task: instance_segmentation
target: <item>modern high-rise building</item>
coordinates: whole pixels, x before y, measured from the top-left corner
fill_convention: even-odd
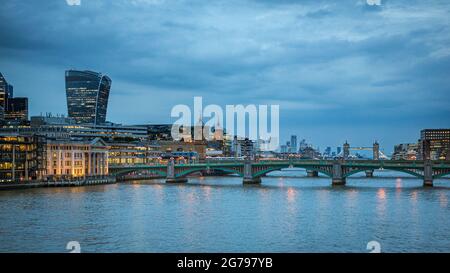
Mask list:
[[[107,109],[110,90],[112,82],[109,77],[100,73],[89,71],[68,70],[65,74],[67,103],[68,107],[68,115],[78,123],[93,124],[102,124],[106,122]]]
[[[7,99],[13,97],[13,86],[9,84],[8,83],[0,71],[0,107],[3,108],[4,111],[6,111],[7,107]]]
[[[419,159],[427,160],[429,159],[434,160],[445,159],[450,160],[450,129],[426,129],[421,131],[421,139],[419,140],[420,148]]]
[[[10,121],[27,121],[28,119],[28,98],[24,97],[19,97],[21,98],[9,98],[7,104],[7,109],[5,113],[5,120]]]
[[[291,137],[291,148],[290,146],[291,151],[289,152],[293,153],[297,153],[298,151],[298,149],[297,136],[293,135]]]
[[[0,125],[3,123],[4,119],[4,114],[5,114],[4,110],[0,105]]]

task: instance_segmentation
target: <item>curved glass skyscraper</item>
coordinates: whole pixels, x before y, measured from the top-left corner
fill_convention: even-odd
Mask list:
[[[68,107],[68,115],[78,123],[101,124],[106,122],[106,118],[109,95],[112,82],[109,77],[100,73],[89,71],[84,71],[68,70],[65,75],[67,103]]]

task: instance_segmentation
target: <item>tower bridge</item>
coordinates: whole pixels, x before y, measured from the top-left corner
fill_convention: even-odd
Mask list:
[[[109,170],[110,174],[114,175],[119,179],[124,176],[134,172],[145,171],[157,174],[166,178],[166,183],[184,183],[188,182],[188,175],[202,171],[210,172],[216,170],[230,174],[235,174],[243,178],[243,184],[258,184],[262,183],[262,177],[271,172],[291,168],[301,168],[305,169],[310,173],[316,174],[321,173],[332,179],[332,185],[337,186],[345,185],[348,177],[359,172],[372,172],[379,169],[393,170],[409,174],[423,180],[423,186],[433,186],[433,180],[450,174],[450,161],[404,161],[382,160],[298,160],[276,161],[263,161],[255,162],[248,160],[242,161],[194,164],[175,164],[174,160],[170,160],[167,165],[146,165],[118,166],[110,165]]]
[[[345,159],[349,159],[351,154],[350,155],[350,151],[372,151],[373,153],[373,160],[386,160],[390,159],[380,150],[380,145],[376,140],[373,144],[373,146],[369,147],[353,147],[346,141],[343,146],[342,152],[337,156]]]

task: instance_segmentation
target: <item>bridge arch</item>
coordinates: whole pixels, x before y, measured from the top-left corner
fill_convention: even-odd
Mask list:
[[[450,170],[449,172],[438,174],[433,176],[434,179],[437,179],[442,178],[446,176],[449,176],[450,174]]]
[[[222,171],[229,174],[236,174],[242,177],[243,175],[242,173],[236,170],[228,168],[220,167],[213,167],[209,166],[211,167],[201,167],[190,169],[185,170],[175,175],[176,178],[181,178],[189,175],[190,174],[201,171],[211,170],[215,170]]]
[[[401,169],[394,168],[384,167],[384,169],[394,171],[408,174],[414,176],[418,178],[423,178],[423,175],[420,174],[412,171],[411,170]],[[347,178],[357,173],[364,172],[370,170],[375,171],[380,169],[368,168],[362,168],[360,169],[354,170],[349,172],[344,175],[345,178]]]
[[[264,175],[274,171],[278,171],[289,168],[291,166],[289,165],[285,165],[287,166],[282,166],[272,167],[265,170],[262,170],[253,174],[254,179],[255,178],[264,176]],[[306,166],[295,166],[294,164],[294,168],[304,169],[308,171],[316,171],[319,173],[321,173],[329,177],[332,177],[332,174],[326,171],[319,168],[317,168]]]

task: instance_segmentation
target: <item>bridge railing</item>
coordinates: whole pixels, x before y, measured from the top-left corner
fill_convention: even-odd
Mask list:
[[[308,164],[327,165],[338,162],[345,166],[366,166],[373,165],[374,167],[379,166],[397,166],[402,167],[406,166],[417,167],[421,167],[425,164],[425,160],[323,160],[301,159],[289,160],[259,160],[250,162],[253,164],[259,165],[300,164]],[[188,163],[180,164],[176,164],[176,166],[193,166],[216,165],[229,165],[244,164],[245,160],[205,160],[192,164]],[[108,168],[113,169],[136,168],[150,168],[148,167],[156,168],[167,167],[167,164],[110,164]],[[438,167],[450,167],[450,161],[446,160],[432,160],[431,165]]]

